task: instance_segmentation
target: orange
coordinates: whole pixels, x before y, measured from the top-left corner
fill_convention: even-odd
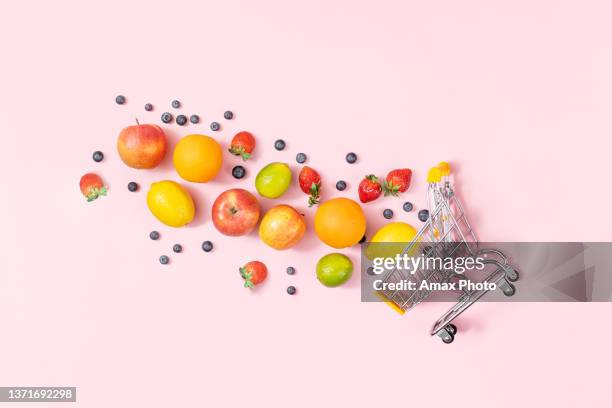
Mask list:
[[[337,248],[345,248],[357,244],[365,234],[366,228],[366,219],[362,209],[358,203],[348,198],[334,198],[323,203],[319,206],[315,215],[315,231],[320,240],[330,246]]]
[[[222,162],[222,149],[218,142],[214,139],[208,136],[196,134],[184,136],[178,143],[174,149],[173,160],[175,168],[180,176],[187,181],[196,182],[207,182],[215,178],[221,168]]]

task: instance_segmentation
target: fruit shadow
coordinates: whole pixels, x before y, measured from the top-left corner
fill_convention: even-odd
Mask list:
[[[160,170],[168,172],[174,172],[173,158],[172,160],[174,148],[180,137],[177,132],[173,129],[169,127],[162,127],[167,139],[167,148],[165,156],[161,163],[156,167]]]
[[[188,227],[194,228],[205,224],[207,217],[206,213],[207,207],[204,203],[207,203],[205,194],[200,186],[194,183],[182,183],[193,199],[195,206],[195,215],[193,220],[189,223]]]

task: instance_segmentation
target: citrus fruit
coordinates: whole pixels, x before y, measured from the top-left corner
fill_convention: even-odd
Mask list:
[[[195,209],[194,202],[188,191],[177,182],[166,180],[152,183],[147,195],[147,204],[151,212],[160,222],[173,227],[180,227],[185,225],[192,221],[194,217]]]
[[[174,149],[173,160],[175,168],[180,176],[187,181],[198,182],[207,182],[215,178],[221,168],[222,162],[222,149],[218,142],[214,139],[208,136],[196,134],[184,136],[178,143]]]
[[[261,221],[259,231],[259,236],[262,241],[273,248],[279,250],[290,248],[299,242],[304,235],[306,229],[306,225],[303,218],[293,207],[286,205],[279,205],[270,209],[264,216]]]
[[[257,175],[255,181],[255,187],[260,195],[267,198],[278,198],[284,194],[291,184],[292,176],[291,170],[287,164],[278,162],[273,162],[262,168]]]
[[[343,284],[351,277],[353,269],[353,265],[350,259],[345,255],[338,253],[331,253],[324,256],[318,261],[316,269],[317,278],[324,286],[331,287],[335,287]]]
[[[354,245],[358,243],[364,235],[366,230],[366,219],[362,209],[358,203],[348,198],[335,198],[322,203],[317,210],[314,223],[315,227],[315,231],[320,240],[330,246],[337,248],[342,248]]]
[[[367,245],[365,252],[367,258],[372,259],[376,257],[393,257],[397,254],[400,254],[413,240],[417,233],[416,229],[407,223],[401,222],[393,222],[382,227],[376,232]]]

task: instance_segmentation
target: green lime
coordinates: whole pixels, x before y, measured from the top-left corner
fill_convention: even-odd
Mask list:
[[[291,184],[292,176],[291,170],[287,164],[278,162],[273,162],[261,169],[257,175],[255,181],[255,187],[260,195],[267,198],[278,198],[284,194]]]
[[[322,257],[317,264],[317,278],[322,284],[328,287],[335,287],[343,284],[351,277],[353,269],[353,265],[350,259],[345,255],[338,253],[332,253]]]

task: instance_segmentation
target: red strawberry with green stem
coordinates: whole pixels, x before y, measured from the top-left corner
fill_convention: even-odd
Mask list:
[[[101,177],[94,173],[87,173],[81,177],[80,182],[80,189],[82,193],[87,199],[88,202],[92,201],[96,199],[101,196],[107,196],[107,187],[103,183]]]
[[[239,269],[242,278],[245,280],[244,287],[249,288],[254,288],[258,284],[262,282],[266,279],[267,275],[267,267],[262,262],[258,261],[251,261]]]
[[[321,178],[317,171],[308,166],[304,166],[300,172],[299,177],[299,183],[301,190],[305,193],[310,195],[308,202],[308,206],[311,207],[315,204],[319,203],[320,194],[321,188]]]
[[[381,195],[382,191],[382,187],[377,177],[373,175],[368,175],[359,183],[358,190],[359,198],[362,203],[366,203],[372,201],[376,199]]]
[[[251,133],[246,131],[241,131],[234,136],[232,140],[230,145],[229,152],[237,156],[241,156],[244,161],[247,161],[251,156],[256,144],[255,139]]]
[[[384,189],[385,196],[392,195],[397,196],[401,193],[405,192],[409,188],[411,180],[412,173],[411,169],[406,168],[404,169],[396,169],[389,172],[386,178]]]

